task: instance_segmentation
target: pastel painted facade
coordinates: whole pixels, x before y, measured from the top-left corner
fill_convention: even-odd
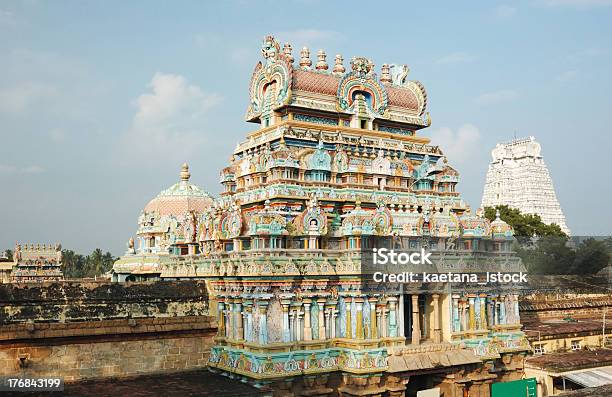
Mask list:
[[[135,239],[131,237],[127,243],[126,254],[115,263],[113,270],[113,281],[132,281],[158,279],[161,273],[161,262],[170,255],[193,255],[199,253],[200,244],[197,239],[197,227],[203,214],[210,209],[213,203],[212,196],[197,186],[189,183],[191,175],[187,164],[182,164],[179,181],[161,192],[146,205],[138,219],[138,228]]]
[[[445,396],[463,396],[464,391],[487,397],[490,382],[521,379],[523,357],[530,348],[521,330],[517,291],[502,288],[418,285],[408,288],[368,289],[363,281],[362,254],[376,239],[389,238],[404,250],[430,250],[440,273],[471,267],[480,273],[499,268],[518,269],[522,266],[511,250],[513,229],[498,218],[490,223],[480,210],[473,213],[456,190],[460,174],[448,164],[441,149],[417,132],[431,124],[425,88],[420,82],[408,80],[408,66],[383,64],[378,77],[371,59],[355,57],[346,68],[340,55],[328,66],[326,54],[320,50],[314,63],[305,47],[295,59],[289,43],[282,47],[269,35],[262,45],[262,58],[252,74],[246,120],[259,126],[234,149],[230,164],[221,171],[222,194],[201,211],[172,212],[177,224],[162,228],[168,242],[151,251],[146,244],[128,244],[128,253],[113,266],[114,280],[195,278],[207,280],[220,325],[208,365],[214,370],[243,378],[248,382],[273,388],[275,395],[416,395],[416,391],[439,387]],[[179,237],[189,225],[192,238]],[[140,228],[137,240],[149,229]]]
[[[518,209],[523,213],[539,215],[545,224],[557,224],[563,232],[569,235],[570,231],[566,224],[565,218],[556,196],[551,176],[541,154],[541,145],[532,137],[512,140],[506,143],[497,144],[491,153],[493,159],[488,168],[481,207],[492,207],[503,205]]]
[[[63,280],[62,259],[61,243],[53,245],[49,244],[21,244],[17,243],[13,255],[13,265],[10,274],[10,278],[11,282],[22,283],[50,282]]]

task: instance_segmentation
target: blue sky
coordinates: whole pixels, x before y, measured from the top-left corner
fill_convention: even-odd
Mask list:
[[[121,255],[125,242],[135,230],[137,215],[149,199],[177,180],[181,162],[190,163],[193,182],[213,193],[219,193],[218,172],[226,163],[237,142],[255,127],[243,121],[248,98],[248,84],[264,35],[271,33],[294,46],[294,56],[304,44],[314,53],[322,47],[331,59],[338,52],[347,60],[354,56],[369,56],[379,68],[382,63],[407,63],[411,69],[409,78],[421,81],[426,86],[433,125],[423,133],[443,148],[462,176],[460,191],[475,209],[479,204],[491,150],[497,142],[533,134],[540,142],[568,223],[574,234],[611,234],[610,173],[612,109],[612,46],[612,0],[541,0],[514,2],[424,2],[238,1],[213,2],[33,1],[0,1],[0,6],[0,248],[11,248],[16,241],[62,242],[64,247],[86,253],[97,247]]]

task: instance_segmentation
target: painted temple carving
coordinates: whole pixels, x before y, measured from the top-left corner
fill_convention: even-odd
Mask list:
[[[522,358],[529,348],[520,326],[517,291],[501,288],[416,285],[407,288],[367,289],[362,280],[362,253],[376,238],[389,238],[394,247],[410,250],[431,249],[439,272],[469,269],[485,272],[490,268],[518,269],[522,266],[511,250],[513,229],[499,218],[490,223],[480,211],[472,212],[456,190],[460,174],[448,164],[441,149],[417,133],[431,124],[425,88],[420,82],[408,80],[408,66],[383,64],[379,78],[372,60],[356,56],[345,68],[342,55],[336,55],[330,68],[325,52],[320,51],[314,64],[306,47],[294,58],[291,45],[282,46],[270,35],[262,43],[263,60],[256,65],[250,83],[250,98],[245,118],[258,126],[235,148],[229,165],[221,170],[222,195],[215,199],[189,181],[189,168],[184,164],[179,182],[152,199],[141,214],[135,240],[128,241],[128,252],[113,265],[114,281],[197,278],[207,280],[218,319],[218,332],[210,359],[210,368],[294,395],[402,395],[421,381],[457,396],[465,390],[484,393],[492,381],[520,379],[522,372]]]

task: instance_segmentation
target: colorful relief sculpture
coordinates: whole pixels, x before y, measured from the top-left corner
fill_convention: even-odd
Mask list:
[[[463,390],[486,395],[490,382],[522,378],[522,359],[529,348],[520,327],[517,291],[483,285],[416,285],[369,288],[362,277],[364,252],[377,239],[389,238],[398,249],[431,251],[437,272],[475,271],[481,274],[491,269],[520,269],[522,265],[511,251],[513,229],[498,218],[490,223],[481,210],[472,213],[456,190],[460,175],[447,162],[440,148],[416,133],[431,124],[424,85],[407,79],[409,67],[384,64],[379,78],[370,59],[354,57],[349,68],[342,66],[343,56],[337,55],[331,71],[321,51],[314,67],[307,47],[295,62],[291,45],[282,46],[269,35],[262,46],[263,62],[258,63],[252,75],[246,120],[260,126],[235,148],[229,165],[221,170],[222,194],[215,200],[182,178],[180,184],[163,192],[144,209],[137,235],[138,244],[128,243],[128,253],[115,263],[112,277],[117,281],[152,279],[171,280],[191,278],[207,280],[218,319],[218,334],[210,358],[210,368],[272,389],[280,395],[401,395],[420,384],[440,388],[444,395],[463,395]]]

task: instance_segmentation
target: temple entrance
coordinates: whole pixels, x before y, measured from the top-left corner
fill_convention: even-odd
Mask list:
[[[420,397],[423,395],[428,397],[431,396],[440,396],[439,389],[433,387],[437,385],[435,385],[434,383],[435,377],[430,374],[426,374],[422,375],[412,375],[407,385],[405,396],[408,397]]]

